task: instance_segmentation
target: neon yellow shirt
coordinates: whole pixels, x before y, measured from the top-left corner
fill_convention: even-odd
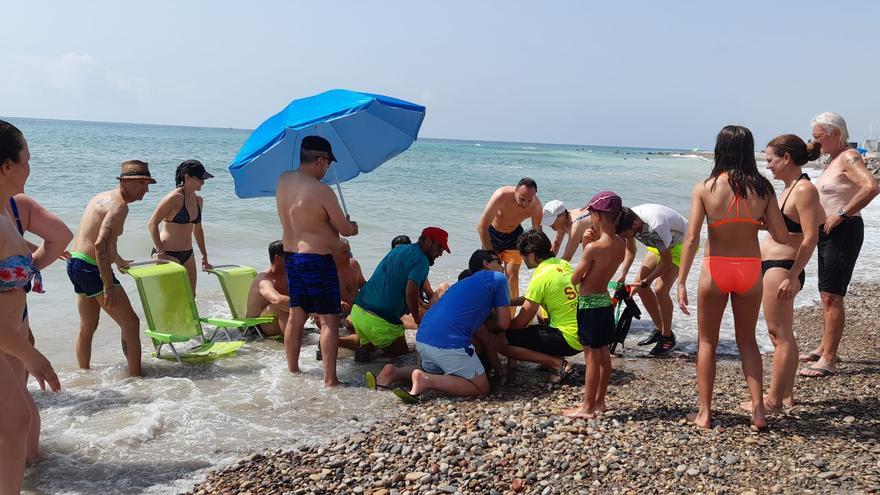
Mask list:
[[[577,320],[577,290],[571,282],[572,270],[571,266],[567,261],[556,258],[549,258],[540,263],[536,268],[526,291],[525,298],[544,307],[549,314],[551,326],[560,330],[569,346],[577,351],[583,349],[577,338],[578,327]]]

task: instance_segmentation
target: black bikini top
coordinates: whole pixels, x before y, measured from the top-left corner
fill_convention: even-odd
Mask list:
[[[180,210],[170,221],[171,223],[182,224],[192,223],[193,224],[201,224],[201,209],[197,202],[198,213],[195,219],[190,222],[190,217],[188,211],[186,207],[186,200],[184,200],[183,204]]]
[[[796,185],[801,179],[805,179],[810,180],[808,174],[803,173],[794,183],[786,196],[780,209],[782,211],[785,224],[787,229],[789,233],[803,233],[802,229],[801,224],[794,221],[786,215],[785,216],[784,210],[787,200],[793,191]]]

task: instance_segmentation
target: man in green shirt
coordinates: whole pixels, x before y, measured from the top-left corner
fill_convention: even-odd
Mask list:
[[[556,382],[571,375],[573,367],[565,358],[581,353],[583,349],[577,338],[577,290],[571,282],[572,269],[569,263],[553,256],[550,239],[542,232],[534,229],[522,234],[516,245],[527,267],[535,270],[524,296],[511,301],[511,305],[522,305],[521,309],[506,332],[498,336],[498,352],[508,357],[510,365],[520,360],[541,364],[556,371]],[[549,316],[549,323],[528,325],[542,306]]]

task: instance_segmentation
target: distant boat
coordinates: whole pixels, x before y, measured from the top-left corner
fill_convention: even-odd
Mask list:
[[[474,143],[473,146],[477,147],[481,147],[482,145],[479,143]]]
[[[520,149],[523,150],[535,150],[539,149],[537,147],[527,146],[521,146]]]

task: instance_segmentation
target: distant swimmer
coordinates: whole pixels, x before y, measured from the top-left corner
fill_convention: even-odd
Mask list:
[[[80,318],[80,330],[76,343],[76,352],[79,368],[89,369],[93,336],[97,328],[100,310],[104,310],[121,327],[122,349],[127,360],[129,376],[141,376],[141,348],[139,330],[139,318],[132,308],[130,300],[113,273],[111,264],[122,270],[131,262],[122,258],[117,251],[117,241],[123,230],[130,203],[141,200],[155,181],[151,176],[147,163],[139,160],[129,160],[122,163],[118,188],[100,193],[89,201],[80,220],[78,230],[67,265],[67,273],[77,295],[77,305]]]
[[[290,299],[288,295],[288,284],[285,266],[283,241],[278,240],[269,244],[268,251],[270,264],[268,268],[258,273],[251,285],[248,295],[246,317],[251,318],[263,316],[271,316],[276,319],[271,323],[260,324],[258,328],[264,336],[273,336],[282,334],[288,321],[290,309]]]
[[[306,136],[301,142],[300,165],[297,170],[285,172],[279,179],[276,190],[277,207],[282,230],[291,309],[284,334],[285,348],[289,372],[299,373],[299,359],[304,325],[310,313],[321,315],[320,344],[323,354],[324,386],[337,386],[336,360],[339,338],[339,315],[342,310],[338,272],[332,255],[339,249],[339,235],[352,236],[358,233],[357,224],[349,220],[341,208],[333,191],[320,181],[336,159],[327,140],[318,136]]]
[[[531,217],[533,229],[541,231],[542,205],[537,196],[537,184],[532,178],[525,177],[515,186],[503,186],[494,192],[483,212],[477,226],[477,230],[483,249],[493,250],[499,254],[504,265],[504,270],[509,282],[511,298],[517,298],[519,294],[519,273],[522,262],[522,258],[517,248],[517,240],[523,232],[522,221]]]
[[[197,272],[192,243],[194,237],[201,254],[201,269],[206,270],[213,268],[208,260],[202,223],[204,204],[204,199],[196,194],[213,175],[207,172],[201,162],[194,160],[186,160],[177,167],[175,174],[175,188],[160,201],[147,224],[154,247],[151,253],[155,258],[179,263],[184,266],[188,273],[192,290],[195,294],[197,282]],[[163,222],[164,226],[160,234],[159,226]]]

